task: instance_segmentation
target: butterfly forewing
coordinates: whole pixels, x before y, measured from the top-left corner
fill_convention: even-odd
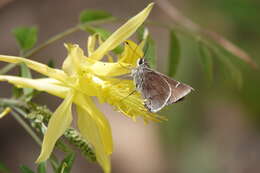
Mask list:
[[[169,100],[171,94],[169,85],[167,81],[155,72],[152,70],[147,68],[143,70],[142,77],[142,82],[140,86],[140,91],[145,101],[144,100],[145,105],[149,111],[154,112],[156,112],[160,110],[166,105],[168,100]]]

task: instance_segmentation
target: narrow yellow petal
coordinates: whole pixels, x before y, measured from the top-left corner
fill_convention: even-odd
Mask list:
[[[153,3],[150,3],[145,9],[129,20],[122,26],[116,31],[101,45],[98,48],[90,57],[91,58],[98,60],[102,59],[105,54],[109,51],[110,51],[126,40],[129,37],[137,30],[140,25],[142,25],[148,16],[153,6]]]
[[[87,58],[86,60],[88,63],[83,66],[84,70],[94,74],[101,77],[108,77],[119,76],[128,73],[130,73],[132,69],[136,66],[137,59],[143,56],[143,54],[142,47],[137,45],[137,44],[130,40],[128,40],[126,44],[123,52],[120,58],[119,62],[104,62],[91,59]]]
[[[111,171],[110,158],[109,154],[107,154],[105,150],[105,145],[102,136],[102,131],[99,129],[101,128],[99,123],[100,122],[95,119],[92,117],[96,115],[90,115],[86,109],[79,106],[77,106],[78,122],[78,127],[81,133],[86,140],[90,142],[91,145],[93,145],[96,157],[98,162],[101,166],[103,169],[105,173],[109,173]]]
[[[59,137],[61,137],[67,128],[71,125],[72,119],[72,112],[71,110],[72,102],[74,94],[71,90],[70,92],[68,92],[67,96],[60,106],[59,106],[53,114],[49,122],[47,130],[44,136],[43,142],[41,150],[41,153],[36,162],[38,163],[41,162],[46,161],[49,157],[54,148],[55,144]]]
[[[110,77],[114,76],[118,76],[123,74],[130,73],[131,69],[131,68],[128,67],[128,64],[121,62],[123,63],[115,63],[107,62],[95,61],[97,62],[93,64],[88,66],[84,66],[84,68],[85,70],[98,76]]]
[[[12,63],[24,63],[30,68],[42,74],[64,82],[66,82],[67,75],[62,71],[58,69],[51,68],[44,64],[34,61],[30,60],[25,58],[19,57],[14,56],[0,55],[0,61],[2,61]]]
[[[4,109],[0,114],[0,119],[7,115],[11,110],[12,109],[8,107]]]
[[[47,78],[39,79],[32,79],[19,77],[4,75],[0,75],[0,81],[7,81],[18,87],[23,88],[32,88],[37,90],[46,92],[56,96],[64,98],[69,90],[70,89],[66,87],[61,84],[64,84],[54,79]]]
[[[65,72],[70,75],[76,74],[80,74],[82,70],[82,66],[85,62],[86,56],[85,58],[83,50],[78,46],[80,45],[74,44],[65,44],[66,49],[67,47],[68,55],[66,59],[63,64],[63,67],[62,67]]]
[[[130,64],[134,67],[135,67],[137,63],[137,59],[141,58],[142,56],[143,58],[143,54],[144,54],[142,50],[143,48],[143,44],[138,45],[134,42],[130,40],[127,40],[125,44],[125,48],[124,51],[120,57],[120,58],[119,62],[122,63],[122,62]]]
[[[114,106],[114,107],[125,115],[135,120],[135,118],[139,116],[143,118],[146,121],[152,120],[153,121],[160,121],[165,119],[165,118],[154,113],[149,112],[145,107],[143,103],[143,98],[142,98],[140,93],[136,92],[130,95],[129,94],[136,90],[136,89],[132,81],[130,80],[110,79],[109,81],[107,78],[106,82],[100,83],[103,87],[102,86],[101,94],[97,96],[101,102],[105,102],[110,104]]]
[[[87,48],[88,52],[88,56],[91,56],[95,49],[97,38],[97,34],[93,34],[95,35],[90,35],[88,38]]]

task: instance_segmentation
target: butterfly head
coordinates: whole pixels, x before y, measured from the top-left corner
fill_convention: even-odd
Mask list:
[[[141,66],[144,65],[149,67],[149,65],[147,61],[143,58],[139,58],[137,61],[137,66]]]

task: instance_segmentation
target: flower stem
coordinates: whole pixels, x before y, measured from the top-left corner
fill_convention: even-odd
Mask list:
[[[20,117],[19,114],[14,111],[10,112],[17,121],[29,134],[35,141],[41,148],[41,146],[42,142],[40,138],[37,135],[25,121],[25,120]],[[52,153],[49,159],[50,162],[52,166],[54,171],[56,171],[59,165],[57,157]],[[26,113],[22,110],[18,108],[14,107],[12,108],[14,109],[18,112],[24,116],[26,116]]]
[[[41,44],[37,47],[28,52],[25,53],[23,57],[28,58],[34,55],[39,52],[43,49],[55,42],[60,40],[65,37],[74,33],[81,30],[83,28],[90,25],[97,25],[104,24],[110,22],[116,21],[116,19],[114,18],[111,18],[107,19],[101,20],[89,22],[83,24],[79,24],[70,28],[69,28],[62,32],[53,36]],[[18,64],[8,64],[0,70],[0,75],[2,75],[8,72],[14,68]]]
[[[41,142],[42,143],[40,139],[36,134],[30,127],[19,115],[19,114],[14,111],[11,112],[11,113],[16,120],[29,134],[35,141],[39,146],[41,146]]]

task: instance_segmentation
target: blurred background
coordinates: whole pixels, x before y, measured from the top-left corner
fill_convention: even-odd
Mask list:
[[[115,149],[112,157],[113,173],[247,173],[260,172],[260,76],[259,70],[255,70],[246,65],[240,67],[243,74],[243,85],[240,89],[226,78],[219,72],[220,67],[217,61],[214,66],[215,78],[211,84],[205,79],[199,60],[199,55],[196,44],[187,37],[179,36],[181,43],[181,62],[175,78],[192,86],[196,90],[183,102],[169,106],[160,113],[170,119],[164,123],[144,125],[142,121],[135,122],[113,111],[109,105],[100,105],[101,109],[105,112],[112,126]],[[0,0],[0,54],[19,55],[18,49],[15,40],[11,35],[11,29],[20,26],[37,26],[39,30],[39,43],[77,23],[80,11],[87,9],[98,9],[107,11],[118,17],[129,18],[144,8],[151,1],[139,0],[126,1],[114,0],[40,0]],[[227,38],[250,54],[256,62],[260,65],[260,51],[259,47],[260,33],[260,0],[172,0],[170,2],[194,22]],[[4,163],[14,172],[19,172],[19,165],[24,164],[34,168],[34,162],[40,151],[39,147],[10,115],[0,120],[0,161]],[[46,64],[52,58],[59,68],[67,53],[62,43],[70,42],[79,44],[85,48],[87,36],[86,32],[77,32],[45,49],[31,58]],[[156,44],[158,70],[167,73],[167,60],[169,33],[165,29],[154,27],[149,27]],[[85,172],[98,173],[102,172],[98,165],[86,161],[79,154],[72,172],[78,173]],[[58,105],[61,100],[43,93],[35,98],[35,102],[48,105],[53,111]],[[171,19],[156,5],[150,16],[150,20],[172,23]],[[11,96],[11,86],[1,82],[0,89],[0,97],[7,97]],[[105,25],[110,31],[114,31],[120,24]],[[0,67],[5,66],[1,62]],[[16,69],[12,73],[17,73]]]

